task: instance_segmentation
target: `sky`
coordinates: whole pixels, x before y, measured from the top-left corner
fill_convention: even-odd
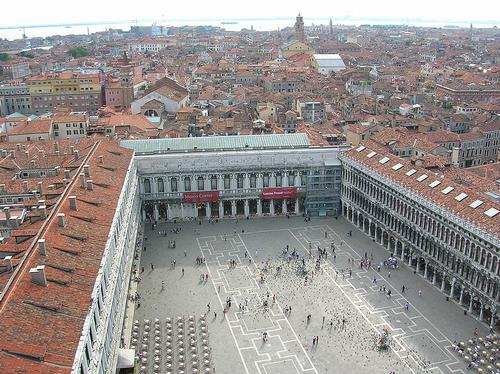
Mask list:
[[[314,22],[313,18],[334,18],[351,17],[357,19],[423,19],[435,21],[450,20],[463,22],[480,21],[493,21],[500,24],[500,0],[420,0],[416,1],[402,0],[347,0],[342,1],[326,0],[317,0],[308,2],[303,0],[286,0],[282,1],[258,0],[247,1],[229,0],[190,0],[186,1],[164,0],[87,0],[83,1],[61,0],[23,0],[22,11],[18,7],[4,8],[0,15],[0,26],[4,27],[21,25],[56,24],[109,21],[128,21],[138,19],[163,21],[168,24],[168,20],[213,19],[276,18],[294,18],[299,11],[303,14],[306,24]]]

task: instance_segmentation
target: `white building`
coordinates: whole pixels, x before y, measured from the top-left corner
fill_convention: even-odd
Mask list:
[[[314,54],[313,56],[316,62],[317,68],[320,74],[328,75],[333,72],[337,72],[345,69],[346,67],[342,59],[339,54]]]

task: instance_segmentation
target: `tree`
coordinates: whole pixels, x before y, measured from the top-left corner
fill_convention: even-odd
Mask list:
[[[0,61],[6,61],[10,58],[8,54],[7,53],[1,52],[0,55]]]
[[[89,55],[89,52],[85,47],[81,46],[76,46],[78,47],[74,47],[68,50],[68,53],[74,58],[84,57]]]

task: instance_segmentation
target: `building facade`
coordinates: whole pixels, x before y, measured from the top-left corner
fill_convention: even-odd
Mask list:
[[[99,74],[88,74],[69,72],[63,72],[59,73],[51,73],[28,78],[25,83],[29,86],[33,112],[39,114],[55,110],[59,108],[67,108],[73,111],[84,111],[95,112],[102,106],[102,88]]]
[[[342,164],[342,212],[343,216],[380,244],[387,248],[387,256],[394,256],[414,268],[415,272],[439,288],[447,297],[462,305],[467,312],[492,326],[496,326],[496,315],[500,299],[499,224],[499,204],[446,179],[428,177],[429,172],[393,155],[384,156],[360,146],[340,156]]]
[[[6,116],[13,113],[32,114],[32,109],[31,98],[28,86],[24,85],[0,85],[0,116]]]
[[[210,150],[211,138],[161,139],[152,147],[150,141],[123,141],[122,146],[135,149],[140,182],[140,194],[144,202],[143,216],[155,219],[222,218],[226,217],[298,214],[333,216],[340,213],[340,163],[337,157],[341,147],[310,148],[305,134],[282,135],[268,135],[219,137],[220,145]],[[197,143],[193,149],[192,141]],[[201,156],[204,162],[199,162]]]

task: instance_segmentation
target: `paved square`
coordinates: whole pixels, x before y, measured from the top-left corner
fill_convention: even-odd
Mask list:
[[[226,220],[210,224],[193,222],[161,224],[152,231],[150,223],[145,229],[146,249],[141,255],[142,271],[138,291],[141,296],[141,306],[135,310],[134,318],[139,320],[207,314],[211,358],[218,373],[288,373],[416,373],[461,373],[467,370],[450,348],[452,341],[470,338],[476,326],[482,335],[487,333],[486,327],[463,313],[455,303],[446,301],[440,291],[404,265],[389,276],[386,270],[379,272],[359,268],[359,259],[367,252],[376,263],[388,257],[388,252],[343,219],[317,218],[307,223],[299,218],[261,218],[246,220]],[[390,331],[390,349],[383,352],[376,350],[375,345],[379,333],[384,327]],[[318,247],[327,249],[328,257],[316,265]],[[167,243],[174,238],[176,249],[168,248]],[[205,257],[205,264],[196,264],[196,257]],[[334,256],[329,247],[333,241],[337,248]],[[380,289],[384,288],[393,292],[390,298]],[[294,250],[300,259],[292,259],[290,255]],[[232,306],[223,314],[229,298]],[[318,335],[318,344],[312,345],[312,338]],[[262,338],[264,331],[269,335],[266,343]],[[354,232],[352,238],[345,235],[350,229]],[[408,292],[399,293],[403,284]],[[159,235],[159,231],[166,231],[168,236]],[[179,233],[170,232],[174,228],[180,229]],[[283,312],[291,306],[291,313]]]

